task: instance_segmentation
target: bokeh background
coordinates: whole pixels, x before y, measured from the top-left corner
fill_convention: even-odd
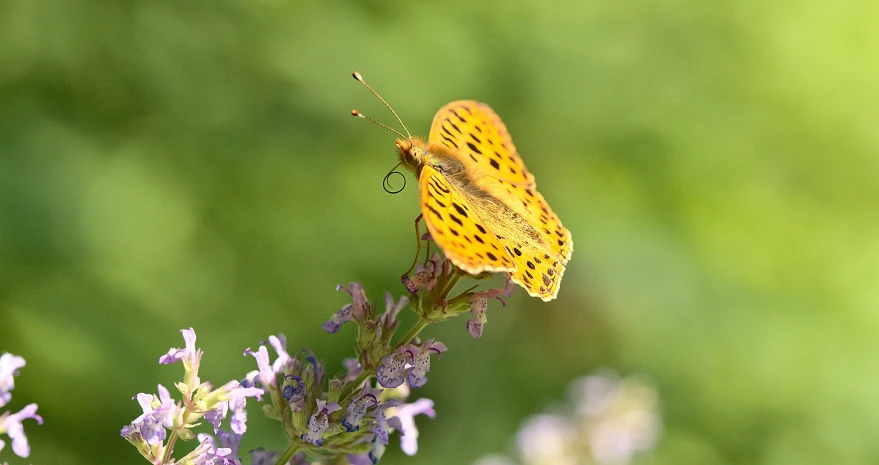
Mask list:
[[[487,102],[502,116],[541,191],[574,235],[575,251],[557,300],[547,304],[518,291],[503,309],[493,303],[483,339],[471,339],[462,319],[426,329],[450,347],[416,396],[435,398],[439,417],[421,424],[420,452],[409,459],[392,443],[386,463],[469,464],[484,454],[507,451],[522,420],[563,398],[567,382],[602,367],[649,377],[659,393],[665,430],[654,452],[638,459],[643,464],[863,464],[879,462],[879,74],[877,64],[879,7],[868,2],[644,0],[550,1],[174,1],[5,0],[0,7],[0,349],[26,358],[10,408],[37,402],[45,425],[25,424],[34,451],[28,460],[0,452],[10,464],[142,463],[118,431],[140,413],[131,396],[179,379],[181,368],[156,364],[159,355],[182,342],[178,329],[193,326],[205,351],[201,377],[221,384],[254,367],[241,353],[273,333],[286,333],[292,350],[309,346],[337,372],[342,358],[352,354],[353,327],[328,336],[319,325],[345,302],[335,283],[361,280],[374,300],[385,290],[403,294],[398,278],[413,258],[412,220],[419,211],[413,182],[398,196],[384,193],[380,180],[395,163],[392,134],[348,115],[352,107],[394,126],[393,118],[349,73],[357,69],[391,102],[413,132],[425,135],[435,111],[448,101],[469,97]],[[282,447],[280,432],[253,410],[245,446]]]

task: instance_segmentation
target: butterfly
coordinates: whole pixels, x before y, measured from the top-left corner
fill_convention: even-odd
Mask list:
[[[556,298],[566,266],[571,257],[573,247],[571,235],[536,188],[535,178],[526,168],[503,122],[488,105],[472,100],[458,100],[443,106],[434,117],[427,140],[403,135],[395,141],[401,163],[418,177],[422,216],[432,239],[455,266],[473,275],[485,272],[505,272],[530,295],[548,301]],[[364,81],[357,72],[354,76],[387,105]],[[353,114],[363,116],[355,110]]]

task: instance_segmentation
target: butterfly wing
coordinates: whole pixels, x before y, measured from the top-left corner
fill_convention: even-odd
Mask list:
[[[449,103],[440,109],[434,118],[428,138],[429,142],[443,145],[458,153],[469,172],[479,172],[523,186],[534,186],[534,177],[527,170],[519,155],[503,122],[489,106],[472,100],[461,100]]]
[[[537,189],[534,177],[526,168],[503,122],[489,106],[475,101],[455,101],[441,108],[435,117],[429,135],[429,143],[444,145],[456,159],[463,163],[469,179],[482,194],[476,196],[473,189],[457,190],[435,170],[426,166],[422,176],[422,212],[437,224],[428,226],[436,242],[456,265],[468,272],[485,271],[508,271],[513,281],[522,286],[530,295],[548,301],[556,297],[564,271],[572,253],[572,237]],[[453,195],[460,206],[466,205],[475,225],[489,247],[461,239],[450,215],[458,210],[445,200]],[[486,263],[486,251],[491,251],[494,259]],[[446,209],[446,215],[435,203],[437,198]],[[431,177],[441,180],[431,185]],[[506,256],[498,256],[499,251],[507,251]],[[426,205],[438,210],[435,214]],[[479,250],[477,256],[474,243]]]
[[[511,258],[502,245],[477,214],[472,204],[457,191],[440,173],[426,164],[422,169],[419,178],[420,197],[423,217],[433,240],[456,266],[471,274],[478,274],[485,271],[499,272],[503,271],[510,272],[515,271],[515,266]]]
[[[509,207],[524,218],[524,222],[531,226],[524,228],[529,234],[521,234],[522,226],[512,230],[506,230],[503,224],[495,226],[496,234],[501,237],[500,241],[510,255],[516,265],[516,269],[511,275],[512,280],[523,287],[531,296],[539,297],[545,301],[554,299],[557,295],[561,280],[572,253],[572,240],[570,231],[565,228],[540,193],[532,187],[522,187],[502,180],[485,178],[482,183],[489,189],[513,203]]]

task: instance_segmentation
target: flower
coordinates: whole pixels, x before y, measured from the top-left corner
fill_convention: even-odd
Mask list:
[[[343,380],[345,384],[352,382],[363,372],[363,368],[358,359],[354,358],[347,358],[342,361],[346,369],[346,374]]]
[[[230,425],[234,433],[239,434],[246,432],[246,397],[258,397],[265,392],[261,389],[254,387],[244,387],[237,381],[233,380],[207,394],[196,402],[197,406],[207,410],[204,416],[214,427],[215,433],[219,430],[220,421],[225,418],[228,411],[233,411],[230,420]]]
[[[379,317],[378,324],[378,334],[381,335],[383,331],[388,334],[392,333],[396,328],[398,324],[397,316],[402,309],[410,302],[407,296],[401,296],[399,301],[395,302],[393,296],[386,291],[384,295],[385,301],[385,312]]]
[[[408,381],[410,387],[415,388],[422,387],[427,381],[426,374],[430,367],[430,354],[439,354],[447,350],[446,346],[440,342],[430,339],[418,346],[410,344],[382,358],[382,362],[376,372],[376,377],[382,387],[391,388],[400,386],[404,380]]]
[[[142,414],[138,417],[127,427],[123,428],[121,434],[128,439],[132,438],[134,433],[138,433],[147,444],[152,445],[162,444],[166,437],[165,428],[171,428],[177,415],[178,408],[171,397],[168,389],[160,384],[158,388],[159,395],[140,393],[135,397],[143,410]]]
[[[405,276],[401,279],[404,285],[410,293],[416,293],[420,288],[428,291],[434,288],[440,276],[451,274],[452,266],[451,262],[446,258],[441,258],[439,254],[435,252],[430,259],[420,264],[416,267],[414,276],[411,278]]]
[[[0,434],[6,433],[12,441],[12,449],[15,454],[24,458],[29,457],[30,449],[27,438],[24,433],[22,421],[26,419],[35,419],[40,424],[44,423],[42,418],[36,414],[37,404],[31,403],[18,412],[13,414],[5,413],[0,416]],[[5,442],[0,439],[0,451],[4,448]]]
[[[378,404],[378,396],[381,392],[381,389],[373,389],[367,383],[361,391],[360,395],[356,399],[351,401],[346,409],[346,414],[342,421],[342,426],[345,426],[347,432],[351,432],[358,431],[360,427],[359,424],[361,420],[365,415],[368,409]]]
[[[14,376],[18,374],[18,370],[26,365],[24,358],[8,353],[4,353],[0,358],[0,407],[5,406],[11,398],[11,392],[14,388]]]
[[[413,456],[417,451],[417,443],[418,431],[415,425],[414,416],[418,414],[424,414],[433,419],[437,415],[433,407],[435,401],[425,398],[421,398],[413,403],[403,404],[402,406],[391,408],[387,414],[399,420],[399,426],[398,428],[401,433],[401,449],[408,455]]]
[[[513,283],[508,274],[503,289],[492,289],[477,293],[473,293],[470,297],[472,318],[467,321],[466,326],[472,337],[477,338],[481,337],[484,327],[487,322],[487,314],[488,300],[493,299],[498,299],[505,307],[505,303],[502,297],[507,297],[512,294],[514,287]]]
[[[661,427],[657,405],[658,401],[656,392],[650,385],[635,377],[621,379],[611,371],[574,380],[569,386],[569,406],[561,412],[540,414],[532,417],[525,422],[517,434],[518,454],[522,465],[564,464],[625,465],[632,463],[637,453],[652,448],[657,441]],[[490,459],[486,458],[476,463],[515,463],[502,461],[496,455]]]
[[[184,384],[187,389],[184,393],[189,392],[194,392],[200,383],[198,375],[197,376],[201,358],[203,354],[202,350],[195,347],[196,335],[193,328],[181,330],[185,343],[185,348],[182,349],[174,348],[169,349],[168,353],[160,357],[159,364],[171,364],[179,361],[183,362],[185,371],[184,380]]]
[[[376,377],[381,386],[387,388],[391,388],[399,386],[405,381],[405,371],[407,362],[411,357],[411,352],[408,347],[402,347],[393,353],[382,358],[382,361],[376,372]]]
[[[237,435],[232,435],[221,431],[224,435],[217,434],[221,444],[224,447],[217,447],[216,441],[213,436],[206,434],[198,434],[197,437],[200,442],[199,446],[180,460],[180,463],[190,463],[193,465],[241,465],[242,463],[238,458],[238,451],[241,437]]]
[[[430,366],[430,354],[439,354],[447,350],[446,346],[440,342],[435,342],[433,338],[423,342],[420,347],[410,345],[411,360],[412,366],[407,375],[407,381],[410,387],[415,388],[419,388],[426,384],[427,380],[426,374],[429,370]]]
[[[360,283],[353,282],[347,287],[340,285],[342,284],[337,285],[336,290],[344,290],[351,296],[353,301],[350,309],[351,317],[358,321],[365,321],[370,318],[373,311],[371,304],[367,300],[364,289]]]
[[[308,424],[308,432],[301,435],[300,438],[318,447],[322,446],[324,442],[323,435],[329,428],[329,422],[328,415],[336,411],[341,410],[341,407],[335,402],[327,404],[325,400],[317,399],[317,410],[310,418]]]

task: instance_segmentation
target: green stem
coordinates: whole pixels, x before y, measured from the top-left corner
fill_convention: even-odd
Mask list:
[[[161,463],[164,464],[169,463],[171,456],[173,452],[174,446],[178,437],[178,431],[173,429],[170,435],[166,444],[165,451],[163,455]]]
[[[274,463],[277,465],[285,465],[293,456],[299,450],[300,446],[297,442],[291,442],[280,454]]]
[[[428,321],[420,317],[419,320],[401,339],[395,346],[392,352],[396,351],[398,349],[411,342],[429,323]]]

